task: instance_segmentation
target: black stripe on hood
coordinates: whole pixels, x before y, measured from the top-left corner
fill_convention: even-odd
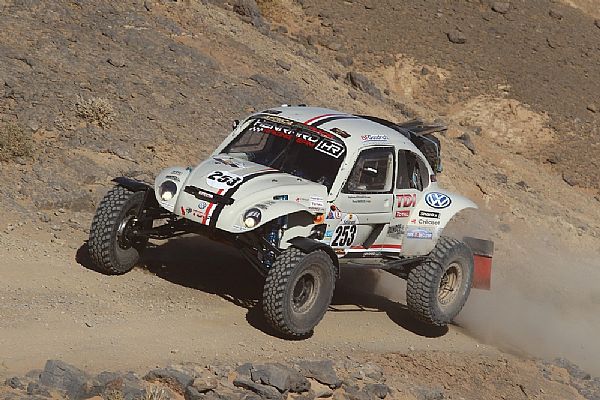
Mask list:
[[[250,180],[260,176],[277,173],[282,173],[278,170],[270,170],[258,172],[245,176],[241,183],[233,188],[230,189],[222,196],[230,198],[241,186]],[[224,208],[226,204],[218,204],[211,216],[209,226],[211,227],[215,227],[219,217]]]

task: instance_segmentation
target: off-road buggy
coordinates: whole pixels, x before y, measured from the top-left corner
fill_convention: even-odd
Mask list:
[[[234,123],[234,130],[207,160],[194,167],[169,167],[158,174],[154,186],[124,177],[114,179],[116,186],[109,191],[99,205],[90,230],[89,251],[98,269],[111,274],[122,274],[132,269],[140,259],[140,255],[149,239],[164,239],[187,233],[196,233],[234,246],[265,279],[262,303],[266,319],[282,334],[289,337],[309,336],[322,318],[331,302],[335,284],[344,265],[355,264],[384,269],[407,280],[407,306],[415,316],[426,323],[438,326],[450,323],[463,307],[475,279],[479,286],[489,285],[493,243],[477,239],[461,241],[440,235],[456,212],[477,206],[468,199],[441,189],[436,182],[436,173],[441,172],[440,142],[433,134],[446,128],[416,122],[397,124],[375,117],[353,115],[321,108],[283,106],[252,115],[240,123]]]

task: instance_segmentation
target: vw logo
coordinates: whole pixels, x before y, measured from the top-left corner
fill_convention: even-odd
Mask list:
[[[198,208],[201,210],[205,209],[207,206],[207,202],[206,202],[203,201],[198,204]]]
[[[442,209],[450,206],[451,202],[450,197],[442,193],[436,192],[431,192],[426,195],[425,198],[426,203],[431,207],[437,209]]]

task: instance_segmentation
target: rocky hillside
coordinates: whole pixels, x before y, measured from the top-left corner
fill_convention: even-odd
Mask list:
[[[94,275],[79,264],[92,212],[114,176],[125,175],[152,181],[156,171],[168,165],[192,165],[205,157],[227,135],[232,120],[272,105],[305,103],[402,120],[417,117],[449,124],[448,134],[441,137],[445,170],[440,179],[444,186],[473,198],[482,210],[458,218],[453,229],[457,235],[469,232],[497,242],[493,292],[473,296],[459,322],[478,340],[525,355],[571,358],[596,375],[600,375],[599,349],[595,334],[600,328],[600,292],[594,283],[600,278],[597,255],[600,247],[600,186],[598,182],[600,98],[600,27],[592,0],[555,1],[545,0],[480,1],[386,0],[188,0],[86,1],[0,0],[0,193],[0,267],[7,287],[1,288],[0,341],[20,337],[26,348],[5,345],[14,359],[24,355],[37,357],[44,346],[66,352],[93,348],[95,361],[113,347],[113,358],[136,342],[135,352],[145,352],[153,333],[144,329],[144,344],[128,328],[135,316],[139,331],[156,316],[157,300],[171,296],[171,308],[157,305],[164,317],[197,302],[200,293],[246,306],[226,289],[226,272],[219,276],[224,257],[211,261],[214,275],[190,277],[192,244],[177,241],[153,249],[145,272],[117,281]],[[511,373],[503,360],[477,359],[478,375]],[[109,341],[110,333],[99,329],[92,336],[85,330],[98,323],[128,335],[121,345]],[[437,354],[412,360],[424,382]],[[475,355],[469,354],[435,376],[462,376],[461,368]],[[529,388],[520,382],[511,388],[529,398],[547,386]],[[440,347],[454,342],[460,333],[454,330],[435,339]],[[409,339],[428,349],[429,337],[416,334]],[[174,340],[190,345],[189,336],[173,330]],[[254,332],[269,352],[272,337]],[[66,315],[81,324],[74,331],[62,319]],[[202,327],[209,333],[216,326],[230,330],[222,321]],[[182,311],[181,319],[191,331],[195,326]],[[56,335],[47,335],[42,323],[51,325]],[[474,381],[471,393],[451,393],[468,397],[480,387]],[[568,382],[570,373],[560,370],[561,382]],[[213,297],[205,308],[219,310]],[[383,280],[368,289],[386,289]],[[365,325],[358,335],[360,341],[370,328]],[[298,346],[278,343],[286,351]],[[523,370],[538,370],[532,361]],[[345,326],[358,326],[348,316]],[[230,347],[223,334],[221,348]],[[386,344],[399,345],[386,336]],[[412,326],[402,319],[401,328]],[[352,343],[343,350],[352,353]]]

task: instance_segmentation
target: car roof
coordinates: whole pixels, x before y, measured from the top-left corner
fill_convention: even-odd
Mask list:
[[[258,112],[255,116],[265,115],[266,114],[288,119],[329,132],[344,142],[348,150],[352,149],[375,145],[394,145],[399,148],[419,152],[417,148],[408,138],[398,131],[369,119],[359,116],[327,108],[299,106],[281,106]]]

